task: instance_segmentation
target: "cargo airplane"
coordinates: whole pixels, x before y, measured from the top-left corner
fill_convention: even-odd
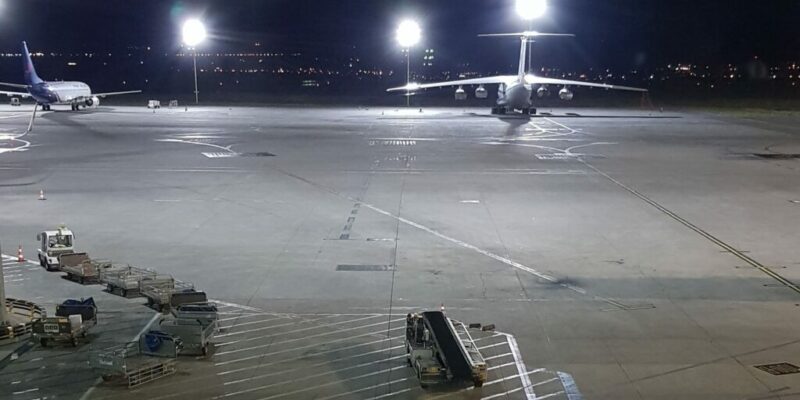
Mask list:
[[[387,89],[388,92],[405,91],[410,95],[416,91],[425,89],[458,86],[455,94],[457,100],[463,100],[467,98],[463,86],[478,85],[474,96],[483,99],[488,98],[488,92],[483,85],[499,84],[497,104],[492,109],[492,114],[504,114],[518,110],[525,114],[535,114],[536,110],[533,106],[532,98],[534,87],[538,86],[536,93],[539,98],[544,97],[549,93],[548,86],[562,86],[558,96],[563,100],[568,101],[574,97],[574,93],[567,88],[571,86],[578,86],[641,92],[647,92],[647,90],[633,87],[578,81],[574,81],[541,77],[527,73],[526,62],[528,47],[528,43],[537,37],[574,37],[570,34],[563,34],[542,33],[531,31],[516,33],[479,35],[483,37],[520,37],[521,41],[518,75],[511,75],[497,76],[423,84],[410,82],[405,86]]]
[[[33,98],[36,102],[37,106],[41,106],[43,111],[49,111],[52,105],[71,105],[73,112],[85,107],[98,107],[101,98],[118,95],[140,93],[142,90],[101,93],[92,93],[91,89],[87,84],[82,82],[52,81],[48,82],[41,79],[36,72],[28,50],[27,44],[23,41],[23,55],[24,77],[25,84],[4,83],[0,81],[0,86],[5,86],[24,89],[28,92],[0,91],[0,93],[9,96],[19,96],[25,98]]]

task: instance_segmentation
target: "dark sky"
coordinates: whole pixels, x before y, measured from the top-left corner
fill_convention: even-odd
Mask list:
[[[516,45],[512,40],[476,38],[477,33],[517,31],[526,27],[513,12],[513,0],[207,0],[0,0],[0,51],[17,51],[19,42],[24,39],[36,50],[117,50],[129,45],[150,45],[157,49],[172,49],[178,41],[179,21],[190,15],[202,15],[215,39],[208,47],[236,48],[260,39],[266,48],[293,49],[309,53],[349,55],[356,45],[356,54],[378,64],[398,54],[392,35],[397,23],[403,16],[416,16],[423,26],[426,45],[434,47],[448,61],[468,61],[485,67],[508,68],[514,62]],[[535,30],[576,33],[577,39],[549,39],[537,45],[537,63],[556,66],[589,66],[632,67],[678,61],[706,63],[741,62],[756,55],[767,61],[800,60],[800,0],[741,1],[737,0],[550,0],[551,8],[546,18],[536,22]]]

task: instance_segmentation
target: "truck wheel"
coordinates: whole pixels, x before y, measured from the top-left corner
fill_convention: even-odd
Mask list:
[[[41,267],[45,267],[46,265],[45,266],[45,262],[40,254],[39,256],[38,254],[39,262],[39,263]]]
[[[72,346],[74,347],[78,347],[78,341],[77,337],[74,337],[71,342]]]
[[[103,380],[103,381],[108,382],[114,379],[114,376],[112,375],[103,375],[101,376]]]
[[[474,379],[473,382],[474,386],[477,388],[479,388],[483,386],[484,382],[482,380],[478,379]]]
[[[208,355],[208,346],[207,344],[202,347],[202,354],[204,357]]]
[[[127,289],[121,289],[121,296],[127,298]]]
[[[48,343],[48,342],[46,338],[41,338],[40,341],[41,346],[43,347],[47,347]]]

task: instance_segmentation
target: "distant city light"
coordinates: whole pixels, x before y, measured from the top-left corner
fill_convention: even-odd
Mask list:
[[[196,19],[190,19],[185,22],[182,29],[183,41],[186,45],[190,47],[194,47],[198,45],[204,41],[207,35],[206,30],[202,22]]]
[[[547,0],[516,0],[516,11],[520,17],[526,20],[531,20],[536,19],[542,17],[546,13],[547,9]]]
[[[396,34],[396,38],[398,42],[402,47],[407,48],[413,47],[414,45],[418,44],[421,39],[421,29],[419,25],[414,21],[410,20],[406,20],[401,23],[398,28]]]

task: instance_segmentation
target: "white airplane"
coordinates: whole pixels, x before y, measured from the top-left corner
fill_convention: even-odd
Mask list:
[[[142,90],[101,93],[92,93],[91,89],[86,83],[80,82],[53,81],[47,82],[39,78],[35,70],[26,43],[23,41],[23,55],[24,77],[25,84],[4,83],[0,81],[0,86],[5,86],[26,89],[28,92],[0,91],[0,93],[9,96],[19,96],[25,98],[33,98],[44,111],[49,111],[51,105],[71,105],[73,112],[83,107],[95,107],[99,105],[100,99],[109,96],[139,93]]]
[[[504,114],[518,110],[525,114],[535,114],[537,109],[533,108],[532,96],[534,86],[538,86],[537,96],[541,98],[548,94],[548,85],[563,86],[558,95],[562,100],[569,101],[575,96],[567,87],[571,86],[579,86],[641,92],[647,92],[647,90],[633,87],[557,79],[542,77],[527,73],[526,62],[528,44],[533,38],[550,36],[563,37],[574,37],[570,34],[563,34],[541,33],[533,31],[527,31],[518,33],[478,35],[482,37],[501,37],[518,36],[521,40],[520,54],[518,74],[449,81],[429,84],[409,83],[405,86],[387,89],[388,92],[405,91],[410,95],[416,91],[425,89],[458,86],[455,95],[457,100],[466,100],[466,94],[462,86],[479,85],[475,93],[476,98],[487,99],[489,94],[483,85],[499,84],[497,104],[492,110],[492,114]]]

